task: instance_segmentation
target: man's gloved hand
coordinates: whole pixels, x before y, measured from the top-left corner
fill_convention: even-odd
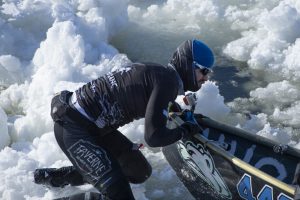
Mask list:
[[[192,122],[196,124],[197,124],[197,122],[195,118],[194,119],[194,114],[189,110],[183,110],[181,113],[180,117],[183,121],[188,122],[186,121]]]
[[[187,121],[183,123],[180,127],[183,131],[183,137],[190,136],[192,136],[200,132],[198,131],[201,131],[201,127],[197,124],[194,123],[190,121]]]
[[[182,130],[183,128],[183,137],[187,136],[188,135],[194,135],[200,132],[198,131],[201,131],[201,128],[195,119],[193,114],[192,112],[188,110],[184,110],[182,113],[181,118],[185,121],[180,127]]]

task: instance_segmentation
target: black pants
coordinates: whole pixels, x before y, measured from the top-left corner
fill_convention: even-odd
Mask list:
[[[101,192],[101,193],[114,200],[121,199],[134,199],[129,183],[142,183],[150,176],[152,170],[150,165],[140,151],[133,149],[133,143],[117,130],[110,128],[110,127],[101,129],[88,122],[84,118],[80,119],[81,115],[68,105],[68,101],[69,93],[65,93],[53,98],[52,103],[52,116],[55,122],[54,127],[54,131],[56,139],[60,147],[70,160],[74,166],[83,177],[84,180],[91,184]],[[56,117],[53,111],[62,111]]]

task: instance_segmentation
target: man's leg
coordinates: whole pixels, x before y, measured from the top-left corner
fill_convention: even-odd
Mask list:
[[[125,136],[117,130],[115,130],[110,133],[104,136],[100,136],[99,134],[94,135],[95,141],[99,144],[104,147],[115,157],[116,157],[121,167],[124,174],[129,182],[134,184],[143,183],[151,174],[152,170],[151,166],[146,159],[142,153],[138,149],[134,148],[134,144]],[[75,167],[71,166],[55,169],[52,168],[38,169],[35,172],[35,183],[40,184],[48,185],[54,187],[62,187],[68,184],[75,186],[80,185],[87,183],[76,169]],[[59,128],[55,128],[56,133],[56,138],[59,144],[63,146],[63,138]]]
[[[34,172],[34,181],[36,184],[40,184],[52,187],[63,187],[67,185],[78,186],[87,183],[84,179],[83,177],[77,170],[74,166],[66,166],[68,167],[56,168],[44,168],[36,169]],[[63,130],[59,124],[55,122],[54,129],[55,135],[57,142],[58,143],[60,147],[64,147],[63,136]],[[62,148],[63,152],[67,154],[66,148]]]
[[[134,199],[129,183],[123,173],[119,164],[117,160],[112,153],[103,146],[103,142],[95,140],[95,138],[98,134],[91,133],[87,130],[76,124],[71,122],[72,123],[61,124],[55,123],[55,132],[56,138],[58,133],[62,132],[63,138],[61,144],[59,141],[59,145],[65,153],[79,173],[82,175],[84,180],[91,184],[96,188],[103,194],[111,199]]]
[[[134,143],[133,143],[125,136],[117,130],[113,130],[104,136],[101,136],[101,133],[96,133],[92,135],[92,140],[105,149],[116,158],[121,167],[123,173],[129,182],[135,184],[142,183],[148,178],[149,178],[152,172],[152,168],[140,150],[136,148]],[[101,132],[101,129],[97,130]]]
[[[103,144],[103,146],[111,152],[117,159],[119,163],[124,174],[129,182],[135,184],[142,183],[150,176],[152,172],[152,168],[144,156],[138,148],[136,148],[135,144],[130,141],[127,137],[117,130],[114,131],[102,138],[99,138]]]

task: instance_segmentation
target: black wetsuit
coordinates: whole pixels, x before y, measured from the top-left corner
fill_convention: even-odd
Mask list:
[[[172,143],[178,140],[181,136],[181,132],[176,130],[171,130],[166,128],[166,117],[162,112],[167,109],[169,101],[174,101],[178,93],[180,81],[175,70],[170,67],[166,67],[155,64],[133,64],[133,65],[122,68],[90,82],[76,91],[76,96],[80,105],[85,111],[89,119],[95,123],[99,128],[112,127],[117,128],[134,120],[145,117],[145,139],[150,146],[164,146]]]
[[[51,115],[55,122],[54,132],[59,145],[75,167],[78,172],[83,176],[83,179],[92,184],[103,193],[112,199],[134,199],[129,185],[128,181],[138,183],[145,181],[151,175],[151,167],[139,151],[132,149],[133,143],[115,129],[134,120],[145,117],[145,132],[144,137],[149,146],[158,147],[174,143],[182,137],[182,128],[172,129],[166,128],[167,118],[165,115],[169,102],[173,102],[182,86],[182,83],[176,71],[171,67],[166,67],[156,64],[140,64],[135,63],[127,66],[90,82],[80,88],[74,93],[65,91],[53,98]]]

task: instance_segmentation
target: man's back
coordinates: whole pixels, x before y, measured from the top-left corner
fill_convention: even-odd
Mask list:
[[[99,78],[88,83],[77,90],[76,95],[80,105],[85,111],[91,119],[95,122],[98,127],[113,126],[117,127],[132,121],[132,120],[144,117],[149,100],[154,88],[160,88],[160,98],[171,98],[167,101],[171,101],[176,98],[178,90],[178,79],[175,71],[171,68],[156,64],[148,64],[134,63],[118,70],[114,72],[111,72]],[[159,98],[155,98],[155,101],[159,101]]]

